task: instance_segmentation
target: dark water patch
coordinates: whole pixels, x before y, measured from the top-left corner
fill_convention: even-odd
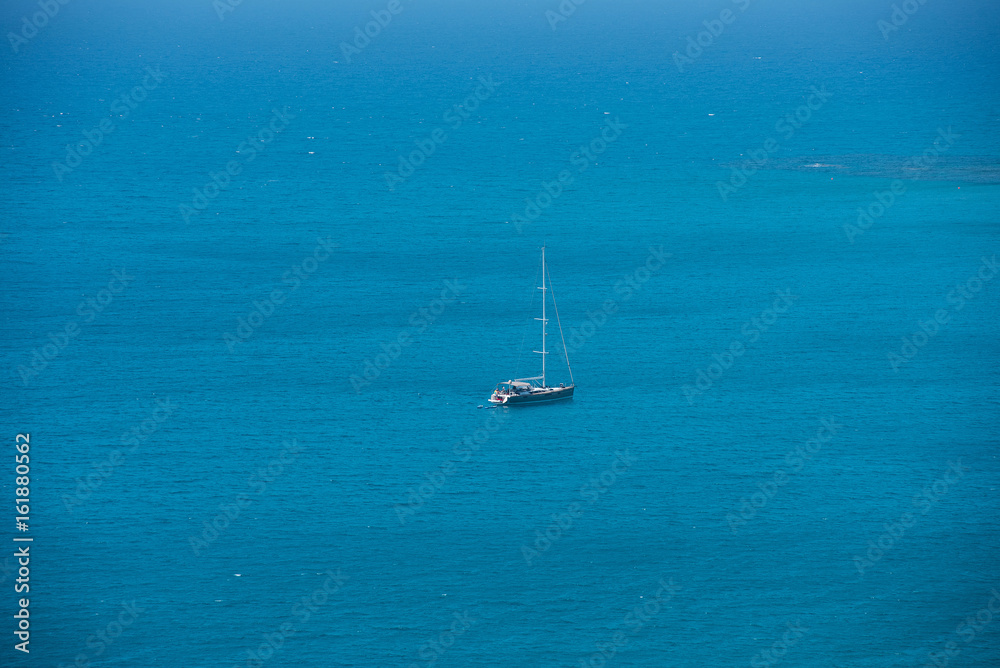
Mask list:
[[[941,155],[934,157],[889,155],[885,154],[848,154],[800,157],[771,160],[760,169],[771,169],[827,173],[834,175],[934,181],[956,181],[981,184],[1000,184],[1000,158],[988,156],[951,156]]]

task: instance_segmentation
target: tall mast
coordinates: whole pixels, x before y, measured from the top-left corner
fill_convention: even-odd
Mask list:
[[[545,248],[543,245],[542,250],[542,284],[541,288],[543,292],[542,305],[542,378],[543,382],[541,386],[546,387],[546,367],[545,363],[547,354],[546,349],[546,304],[545,259]]]
[[[535,320],[541,320],[542,324],[542,351],[538,351],[542,356],[542,386],[546,388],[546,384],[545,375],[546,377],[545,361],[547,353],[546,350],[546,324],[547,324],[545,307],[546,297],[545,276],[546,278],[545,267],[545,248],[543,245],[542,250],[542,286],[537,289],[543,290],[542,305],[542,318]]]

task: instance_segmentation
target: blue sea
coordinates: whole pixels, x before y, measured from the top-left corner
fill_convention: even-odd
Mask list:
[[[8,0],[0,10],[2,335],[4,442],[0,464],[0,664],[5,666],[352,667],[980,667],[1000,665],[1000,469],[998,436],[1000,251],[1000,6],[984,0],[718,0],[679,3],[534,0],[467,2],[252,0]],[[544,247],[559,317],[549,303],[547,380],[569,383],[560,324],[577,390],[572,401],[527,408],[488,408],[495,383],[540,373],[540,251]]]

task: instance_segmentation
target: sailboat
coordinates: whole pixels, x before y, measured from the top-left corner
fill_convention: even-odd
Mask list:
[[[542,367],[542,376],[515,379],[498,383],[488,402],[497,405],[522,405],[549,402],[572,398],[575,389],[567,351],[566,360],[571,384],[567,386],[561,382],[557,388],[548,386],[546,380],[546,358],[549,353],[546,343],[546,328],[548,321],[546,317],[546,292],[552,292],[553,304],[565,353],[566,348],[554,295],[551,289],[551,280],[545,267],[545,246],[541,248],[542,267],[542,285],[536,289],[542,290],[542,318],[534,318],[541,321],[542,329],[542,350],[533,352],[541,355]]]

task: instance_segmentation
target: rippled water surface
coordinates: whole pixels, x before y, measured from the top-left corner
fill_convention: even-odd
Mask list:
[[[996,7],[984,2],[924,3],[897,32],[879,30],[894,10],[881,2],[637,4],[587,3],[551,27],[556,2],[408,4],[362,48],[343,48],[386,3],[244,2],[221,15],[209,0],[132,4],[108,1],[66,3],[37,34],[3,55],[3,337],[5,440],[2,497],[14,499],[14,435],[31,432],[30,656],[13,649],[15,509],[3,505],[3,666],[190,666],[921,666],[950,647],[952,666],[1000,665],[997,547],[998,233]],[[544,243],[577,391],[574,401],[519,410],[481,409],[496,382],[538,372],[538,250]],[[690,63],[674,58],[724,11],[734,19]],[[0,13],[5,31],[17,31],[38,4],[9,2]],[[551,310],[549,378],[568,381]],[[950,127],[955,136],[928,164],[913,166]],[[812,104],[797,128],[781,121]]]

